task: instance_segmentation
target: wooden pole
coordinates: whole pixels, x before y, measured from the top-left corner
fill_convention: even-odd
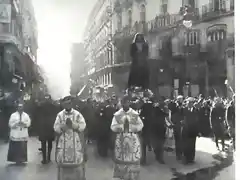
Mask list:
[[[206,70],[205,75],[205,88],[206,92],[204,93],[206,93],[206,97],[210,96],[209,95],[209,69],[207,61],[205,61],[205,72]]]

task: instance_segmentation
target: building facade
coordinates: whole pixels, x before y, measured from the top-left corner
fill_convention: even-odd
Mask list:
[[[87,55],[85,58],[85,62],[87,65],[88,72],[87,73],[89,77],[94,79],[100,84],[111,84],[111,73],[106,71],[108,65],[113,65],[113,55],[111,50],[111,46],[110,41],[111,43],[112,29],[112,20],[111,16],[112,10],[112,0],[99,0],[95,5],[91,13],[88,24],[86,28],[86,32],[84,35],[85,40],[84,44],[84,48]]]
[[[1,89],[7,92],[12,92],[20,88],[26,90],[31,89],[32,85],[36,80],[36,71],[37,45],[37,37],[36,22],[34,14],[33,7],[30,0],[2,0],[0,3],[0,63],[0,71],[1,75],[0,83]]]
[[[85,84],[85,82],[84,75],[88,72],[85,70],[84,55],[85,57],[84,47],[83,43],[74,43],[73,45],[72,43],[71,56],[72,54],[71,65],[71,75],[70,73],[71,80],[71,84],[70,93],[73,95],[77,95],[77,94],[80,90]]]
[[[35,62],[37,62],[37,57],[38,41],[38,37],[37,24],[34,11],[33,5],[31,0],[21,0],[21,3],[20,3],[22,11],[22,13],[21,11],[23,23],[22,21],[23,32],[23,36],[24,52],[29,55],[31,59]]]
[[[234,0],[162,0],[158,1],[146,0],[113,0],[111,1],[98,1],[104,3],[108,3],[112,10],[109,16],[105,20],[111,24],[110,37],[102,38],[102,41],[98,40],[99,48],[108,42],[109,46],[108,51],[111,56],[106,55],[101,57],[97,56],[88,56],[87,60],[92,66],[89,76],[100,78],[99,84],[107,84],[111,83],[122,89],[126,88],[129,70],[129,65],[131,61],[129,50],[133,37],[136,32],[140,32],[144,33],[149,44],[149,61],[151,72],[150,86],[153,91],[161,96],[170,97],[174,95],[181,94],[195,96],[199,94],[210,95],[226,95],[228,90],[224,82],[228,78],[230,85],[234,87],[234,74],[233,70],[234,64]],[[183,25],[183,8],[186,4],[189,8],[192,15],[192,27],[189,29]],[[94,28],[90,28],[86,30],[89,34],[85,34],[88,40],[85,47],[93,47],[95,41],[90,39],[96,39],[97,36],[89,30]],[[93,22],[101,22],[91,15],[91,23],[98,33],[101,28]],[[93,48],[86,49],[87,54],[96,54],[97,51]],[[96,17],[100,17],[100,10],[95,8]]]

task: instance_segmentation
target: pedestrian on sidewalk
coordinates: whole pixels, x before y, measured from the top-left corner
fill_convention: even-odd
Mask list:
[[[18,164],[24,163],[27,162],[27,143],[29,135],[28,132],[28,128],[30,127],[31,121],[29,115],[23,111],[24,107],[23,103],[19,103],[17,106],[17,111],[10,116],[9,124],[10,130],[10,140],[7,159],[10,162],[14,162]]]
[[[84,119],[81,113],[76,110],[72,108],[72,96],[68,96],[63,99],[63,105],[64,109],[58,114],[54,125],[54,129],[56,133],[58,133],[56,148],[55,158],[58,166],[58,180],[85,180],[85,160],[86,146],[84,136],[84,131],[86,124]]]

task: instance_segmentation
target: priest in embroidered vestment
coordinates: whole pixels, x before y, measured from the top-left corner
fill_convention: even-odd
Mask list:
[[[85,143],[84,136],[83,132],[86,126],[85,120],[81,114],[76,110],[72,108],[72,99],[69,95],[63,99],[63,105],[64,109],[58,114],[54,125],[54,129],[56,133],[58,133],[55,158],[58,166],[58,180],[85,180],[85,163],[84,159],[85,149]]]
[[[128,96],[124,96],[122,100],[122,108],[114,114],[111,126],[112,131],[116,133],[115,145],[114,150],[114,159],[115,163],[114,172],[113,178],[124,180],[139,180],[140,172],[141,149],[141,144],[140,139],[138,133],[142,130],[143,126],[142,120],[140,118],[138,113],[130,107],[130,100]]]

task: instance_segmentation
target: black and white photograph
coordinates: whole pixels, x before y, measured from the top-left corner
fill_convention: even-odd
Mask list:
[[[0,180],[175,180],[239,180],[236,168],[236,152],[237,148],[235,122],[236,93],[239,82],[235,81],[235,45],[235,31],[237,34],[238,14],[235,22],[235,7],[240,1],[230,0],[0,0]]]

